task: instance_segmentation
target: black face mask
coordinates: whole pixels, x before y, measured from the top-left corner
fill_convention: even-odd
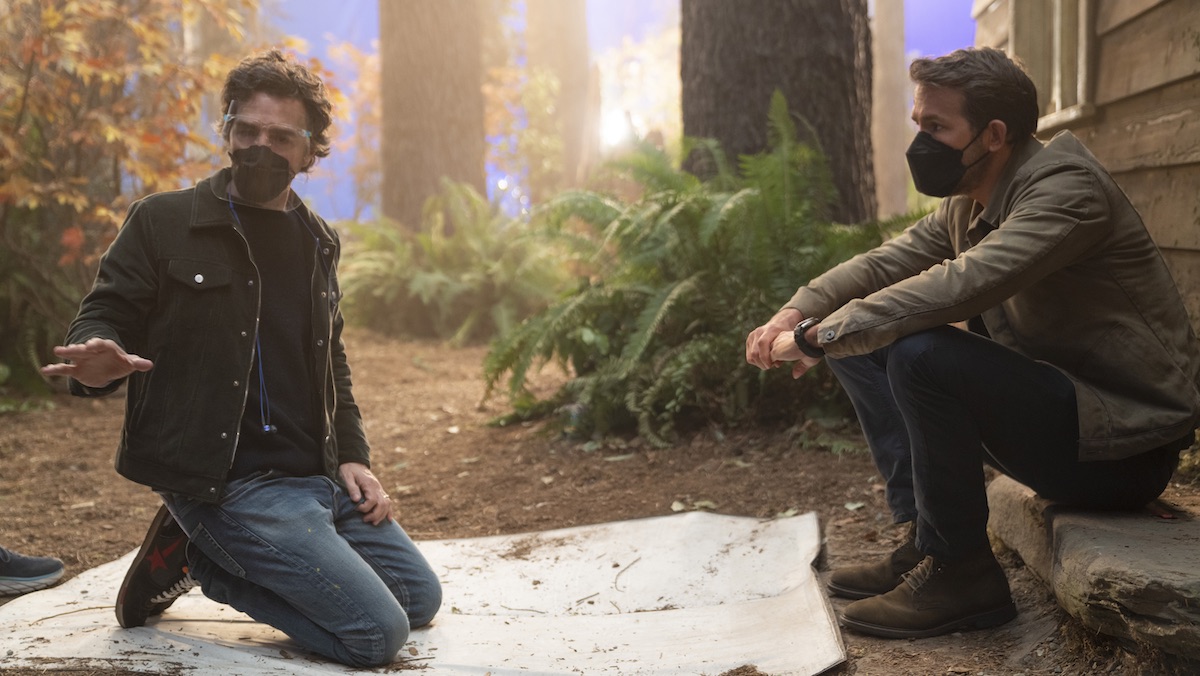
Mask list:
[[[253,203],[263,204],[275,198],[287,189],[295,174],[291,170],[287,159],[275,153],[267,146],[256,145],[231,151],[233,182],[239,197]]]
[[[955,149],[935,139],[929,134],[923,131],[918,133],[906,152],[906,156],[916,189],[923,194],[935,197],[946,197],[953,193],[968,169],[983,160],[991,152],[985,153],[969,165],[962,165],[963,152],[984,132],[985,127],[962,149]]]

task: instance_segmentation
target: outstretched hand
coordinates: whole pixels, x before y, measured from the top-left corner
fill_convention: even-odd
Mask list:
[[[117,380],[133,373],[149,371],[154,366],[151,361],[137,355],[127,353],[115,341],[94,337],[83,343],[55,347],[53,351],[56,356],[69,361],[43,366],[40,372],[45,376],[68,376],[88,387],[95,388],[102,388]]]

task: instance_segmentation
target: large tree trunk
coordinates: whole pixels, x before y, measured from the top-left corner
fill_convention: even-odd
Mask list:
[[[381,162],[383,170],[382,213],[409,228],[417,229],[424,200],[438,191],[442,176],[468,183],[486,195],[484,172],[485,135],[483,113],[480,0],[429,1],[425,0],[380,0],[380,41],[383,117]]]
[[[871,79],[870,38],[865,0],[757,0],[753,2],[730,2],[726,0],[682,0],[681,76],[683,129],[685,136],[716,139],[730,158],[763,151],[767,146],[767,114],[772,91],[780,89],[792,110],[811,125],[813,135],[808,139],[818,144],[827,156],[840,198],[831,215],[840,222],[858,222],[876,216],[870,133]],[[703,175],[705,171],[694,156],[684,166]],[[801,123],[802,138],[807,134]]]
[[[562,140],[562,167],[563,179],[558,186],[531,186],[535,197],[546,198],[549,193],[573,183],[579,172],[585,141],[589,79],[590,74],[585,0],[526,0],[527,14],[528,63],[531,68],[543,68],[554,74],[559,84],[555,114]]]

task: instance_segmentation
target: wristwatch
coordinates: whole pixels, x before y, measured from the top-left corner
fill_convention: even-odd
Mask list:
[[[797,324],[794,330],[794,339],[801,352],[807,356],[814,358],[820,359],[824,357],[825,353],[824,349],[818,346],[813,346],[805,337],[805,333],[812,327],[817,325],[821,322],[820,318],[812,317],[804,319]]]

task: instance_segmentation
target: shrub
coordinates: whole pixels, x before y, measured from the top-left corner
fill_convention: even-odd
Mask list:
[[[419,232],[405,231],[387,220],[350,225],[341,278],[347,322],[410,337],[447,339],[453,344],[484,342],[546,306],[564,283],[560,265],[547,240],[533,235],[527,222],[505,216],[468,184],[444,180],[441,193],[426,200]]]
[[[665,443],[679,430],[702,424],[734,425],[747,420],[788,420],[822,405],[845,406],[827,370],[820,367],[796,383],[785,368],[762,373],[744,362],[745,335],[776,312],[801,284],[835,264],[880,242],[879,227],[831,224],[827,215],[834,193],[826,163],[817,151],[799,142],[784,99],[777,92],[770,108],[771,151],[740,159],[740,176],[733,173],[717,145],[705,140],[697,145],[711,154],[718,174],[706,183],[674,167],[664,153],[645,146],[610,164],[610,171],[641,186],[641,196],[625,201],[598,191],[576,191],[559,195],[537,211],[537,221],[568,246],[582,274],[575,289],[494,342],[484,364],[489,395],[504,377],[516,417],[533,417],[557,410],[569,431],[592,436],[635,430],[653,443]],[[530,370],[554,359],[574,376],[546,401],[535,398],[526,385]]]

